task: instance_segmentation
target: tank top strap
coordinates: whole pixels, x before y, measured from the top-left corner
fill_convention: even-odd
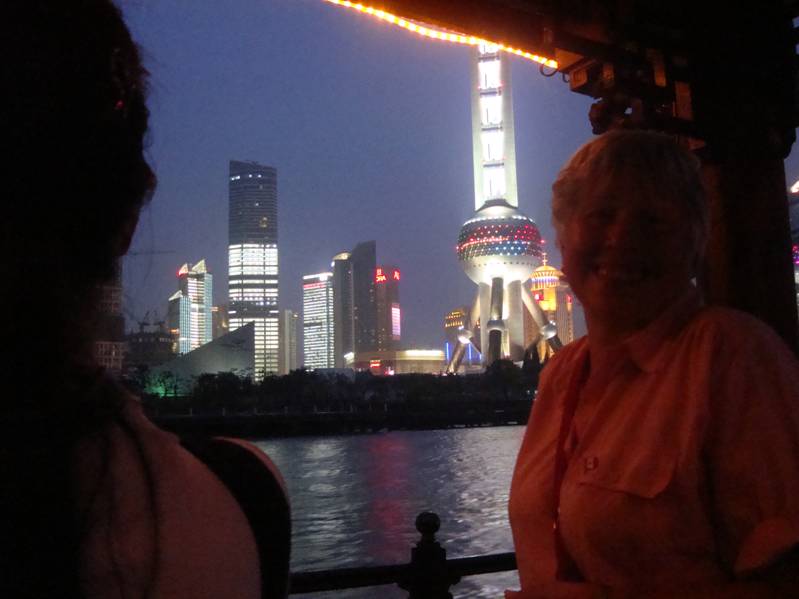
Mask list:
[[[291,524],[289,503],[282,486],[275,475],[259,457],[246,447],[232,440],[223,438],[205,438],[201,439],[181,439],[181,445],[206,465],[221,481],[235,498],[246,517],[255,538],[260,562],[261,586],[262,599],[284,598],[288,594]]]

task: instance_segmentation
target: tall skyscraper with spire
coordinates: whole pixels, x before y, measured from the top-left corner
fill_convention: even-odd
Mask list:
[[[518,199],[516,173],[515,137],[509,61],[503,58],[498,47],[484,42],[479,45],[471,69],[473,167],[475,198],[475,211],[479,211],[490,202],[496,203],[501,200],[510,207],[518,209]]]
[[[255,163],[231,160],[229,164],[229,187],[228,310],[230,331],[234,330],[248,323],[253,322],[255,335],[254,356],[255,379],[260,379],[266,374],[277,373],[279,350],[277,180],[276,168]]]
[[[536,223],[518,210],[513,112],[510,82],[510,65],[498,46],[482,41],[478,46],[472,62],[472,87],[471,94],[475,213],[461,228],[457,247],[458,257],[464,271],[478,286],[476,297],[469,315],[469,321],[458,336],[458,343],[450,359],[447,371],[456,372],[470,345],[474,345],[481,353],[486,366],[499,359],[521,362],[525,353],[524,310],[528,309],[545,340],[554,337],[555,329],[523,283],[540,263],[542,252],[542,240]]]

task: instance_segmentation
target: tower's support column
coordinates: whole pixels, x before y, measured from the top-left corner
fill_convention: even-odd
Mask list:
[[[446,371],[448,374],[457,372],[461,364],[469,345],[475,345],[474,333],[477,322],[480,317],[480,308],[481,304],[480,297],[480,287],[473,303],[465,329],[459,337],[451,358],[447,366]]]
[[[479,283],[479,299],[480,305],[479,309],[480,327],[480,350],[483,355],[483,361],[484,365],[488,361],[489,351],[489,343],[488,324],[490,320],[491,292],[491,288],[488,284]]]
[[[459,340],[453,352],[451,360],[447,366],[446,371],[449,374],[457,373],[469,344],[464,343]]]
[[[481,304],[482,306],[480,288],[478,286],[478,293],[476,294],[474,302],[470,311],[467,329],[472,334],[471,339],[472,344],[482,353],[484,346],[482,343],[480,338],[475,338],[474,334],[478,323],[478,321],[485,322],[480,320],[481,318]]]
[[[502,350],[503,333],[505,328],[502,318],[502,314],[504,295],[504,280],[500,277],[494,277],[492,281],[490,296],[490,319],[487,323],[488,335],[488,348],[487,357],[485,361],[487,366],[491,364],[502,357],[501,348]]]
[[[549,322],[545,314],[533,296],[531,291],[527,287],[523,286],[521,288],[523,302],[529,311],[538,327],[540,335],[547,341],[552,349],[557,352],[564,346],[557,335],[557,329],[554,323]]]
[[[522,282],[517,280],[509,283],[506,290],[505,303],[505,320],[507,329],[508,345],[508,354],[511,360],[515,362],[523,362],[525,349],[524,344],[524,326],[522,296]]]

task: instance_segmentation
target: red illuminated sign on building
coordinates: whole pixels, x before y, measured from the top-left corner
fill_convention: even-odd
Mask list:
[[[375,283],[387,283],[389,276],[394,280],[399,281],[400,279],[400,271],[397,269],[392,269],[390,273],[386,273],[382,267],[377,267],[375,273]]]

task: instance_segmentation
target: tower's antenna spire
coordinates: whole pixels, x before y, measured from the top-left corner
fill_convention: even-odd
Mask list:
[[[492,201],[503,201],[512,207],[518,207],[512,98],[510,64],[497,45],[487,42],[480,42],[476,49],[476,59],[472,61],[472,117],[475,211]]]

